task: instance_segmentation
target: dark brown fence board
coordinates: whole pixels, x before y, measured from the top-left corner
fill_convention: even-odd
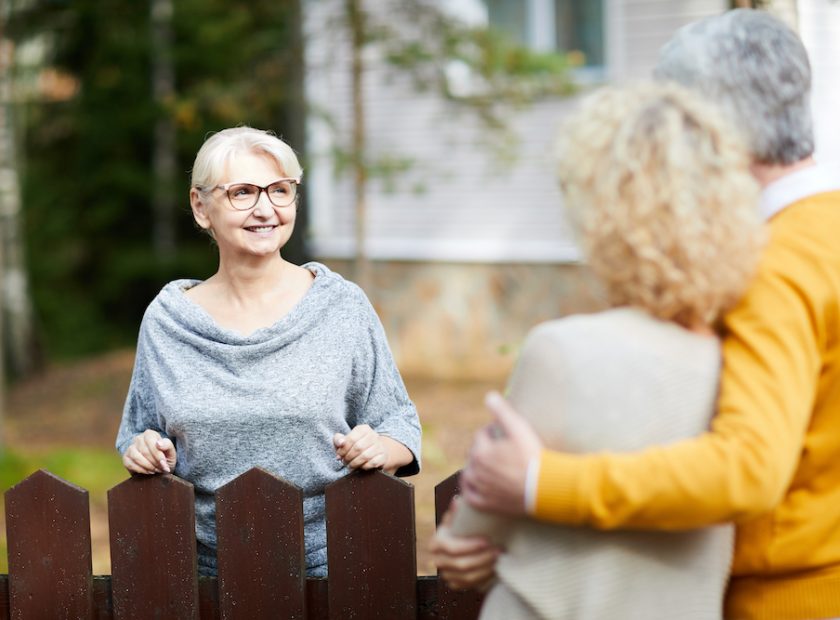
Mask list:
[[[441,617],[438,602],[438,578],[434,576],[418,576],[416,585],[417,587],[417,602],[418,606],[417,613],[417,620],[436,620]]]
[[[438,618],[454,620],[470,620],[478,617],[484,597],[483,593],[475,591],[457,591],[449,589],[441,579],[437,584],[437,592]],[[435,486],[435,506],[436,524],[439,524],[444,514],[448,508],[452,500],[460,491],[459,485],[460,469]]]
[[[0,575],[0,620],[10,620],[9,598],[8,575]]]
[[[118,620],[163,618],[172,619],[195,619],[199,618],[195,534],[194,497],[192,485],[171,475],[134,476],[108,491],[114,618]]]
[[[217,578],[205,576],[200,576],[198,585],[199,595],[199,614],[201,620],[220,620],[221,616],[219,606],[218,585]]]
[[[370,618],[404,620],[416,617],[416,546],[413,486],[381,471],[354,472],[326,487],[327,546],[329,578],[329,615],[332,620],[366,619]]]
[[[358,472],[327,488],[330,578],[305,578],[301,553],[286,558],[286,570],[301,577],[292,590],[303,598],[303,615],[296,616],[308,620],[387,618],[430,620],[436,619],[469,620],[477,617],[482,598],[480,593],[449,592],[436,576],[416,576],[413,487],[381,472]],[[196,577],[193,496],[192,486],[172,476],[133,477],[108,492],[113,576],[90,576],[89,529],[80,537],[62,537],[62,546],[76,548],[72,541],[82,539],[92,608],[88,615],[35,614],[24,617],[76,617],[109,620],[113,618],[194,618],[202,620],[222,620],[221,586],[217,578]],[[250,550],[261,566],[265,555],[270,561],[259,573],[264,591],[287,589],[268,574],[279,570],[270,563],[276,559],[277,529],[300,545],[303,535],[296,516],[289,523],[276,513],[275,483],[284,481],[260,470],[251,470],[229,488],[220,489],[220,573],[224,564],[226,539],[234,538],[229,550],[234,556],[267,533],[269,542]],[[87,493],[42,471],[36,479],[47,489],[59,489],[46,503],[59,502],[69,486],[77,498],[84,497],[84,514],[87,519]],[[458,473],[435,487],[436,515],[438,522],[458,488]],[[10,604],[13,578],[0,574],[0,620],[15,618]],[[282,607],[262,608],[227,617],[296,617]],[[301,498],[283,486],[280,502],[300,508]],[[27,562],[44,560],[38,547],[26,548]],[[10,552],[19,534],[10,531]],[[54,592],[55,574],[45,580]],[[288,553],[288,540],[284,539],[281,555]],[[229,582],[230,588],[239,588],[239,578]],[[268,594],[260,590],[254,596],[263,597]],[[53,529],[52,520],[42,531]],[[240,561],[232,556],[233,567]],[[71,518],[63,510],[61,518]]]
[[[100,575],[93,578],[94,612],[93,616],[95,620],[111,620],[113,617],[113,608],[111,594],[111,579],[110,575]]]
[[[328,595],[328,582],[326,578],[308,578],[306,585],[307,620],[329,620]]]
[[[436,485],[434,490],[435,502],[435,522],[438,526],[453,497],[459,494],[460,489],[459,485],[460,469]]]
[[[85,619],[92,617],[93,605],[89,505],[88,492],[40,469],[7,491],[5,497],[9,569],[9,599],[12,619],[49,618]]]
[[[219,601],[222,620],[249,620],[268,617],[301,620],[305,620],[305,579],[303,494],[300,488],[262,469],[253,468],[216,491],[216,510]]]

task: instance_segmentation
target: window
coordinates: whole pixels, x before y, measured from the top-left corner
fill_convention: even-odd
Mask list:
[[[604,65],[604,17],[603,0],[484,0],[490,26],[509,35],[515,41],[540,51],[576,51],[582,54],[582,64],[587,67],[599,67]]]

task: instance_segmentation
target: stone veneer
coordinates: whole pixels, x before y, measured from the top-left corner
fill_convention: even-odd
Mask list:
[[[593,280],[585,267],[574,264],[482,264],[430,263],[385,261],[372,264],[372,286],[366,291],[382,321],[391,347],[401,371],[408,374],[448,379],[503,378],[511,370],[519,346],[528,330],[539,322],[574,313],[593,311],[603,307]],[[328,267],[353,280],[352,262],[347,261],[323,260]]]

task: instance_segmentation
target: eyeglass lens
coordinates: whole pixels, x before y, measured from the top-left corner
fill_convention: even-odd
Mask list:
[[[227,194],[231,204],[234,208],[244,210],[249,209],[256,205],[259,199],[261,192],[265,191],[269,200],[274,206],[281,207],[290,205],[294,200],[296,193],[296,188],[297,184],[290,181],[278,181],[264,188],[251,184],[244,183],[234,185],[228,188]]]

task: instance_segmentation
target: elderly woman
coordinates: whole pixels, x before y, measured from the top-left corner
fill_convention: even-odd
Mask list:
[[[756,266],[762,234],[757,206],[758,186],[750,175],[748,153],[715,111],[678,86],[642,85],[630,88],[602,90],[588,99],[562,132],[559,173],[566,206],[593,271],[606,290],[613,308],[596,314],[569,317],[539,325],[528,336],[509,384],[509,398],[550,447],[570,452],[625,451],[681,440],[704,432],[713,413],[720,370],[720,344],[712,328],[719,315],[738,300]],[[450,531],[457,535],[488,534],[505,547],[496,566],[498,581],[487,596],[481,619],[715,618],[719,617],[731,559],[733,530],[730,525],[683,532],[607,532],[523,520],[505,522],[466,505],[458,506]],[[445,527],[438,537],[451,535]]]
[[[391,356],[382,326],[362,290],[315,261],[300,267],[285,261],[281,253],[294,228],[302,169],[292,149],[269,132],[241,126],[213,134],[200,148],[193,167],[190,201],[196,224],[211,235],[219,249],[218,271],[205,281],[179,279],[166,285],[147,308],[140,328],[135,365],[116,445],[129,472],[144,474],[171,472],[194,484],[199,573],[215,575],[215,490],[252,467],[262,467],[301,487],[304,495],[306,563],[308,575],[326,575],[324,486],[355,469],[379,469],[399,475],[411,475],[419,471],[420,429],[418,417]]]

